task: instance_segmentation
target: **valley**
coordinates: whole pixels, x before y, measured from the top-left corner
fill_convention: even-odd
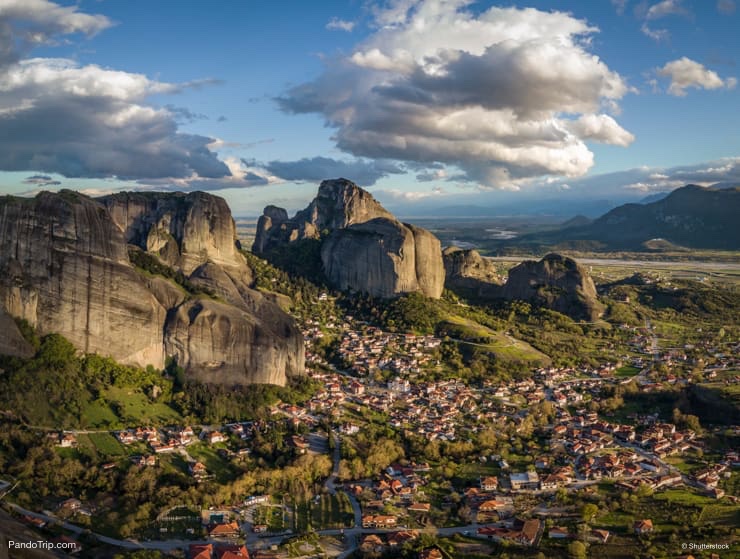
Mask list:
[[[170,359],[162,369],[121,364],[93,353],[79,353],[68,340],[17,319],[18,332],[32,352],[0,358],[2,424],[0,459],[6,509],[22,523],[47,535],[71,534],[88,555],[97,556],[111,548],[194,553],[202,545],[244,545],[255,555],[287,557],[324,553],[336,557],[406,554],[433,545],[453,555],[468,549],[474,556],[503,556],[512,548],[522,557],[570,557],[574,541],[607,558],[663,550],[698,531],[733,546],[738,519],[737,394],[740,383],[737,264],[728,262],[549,257],[533,263],[514,256],[481,257],[471,250],[439,252],[448,285],[436,299],[417,290],[425,276],[377,277],[372,285],[413,286],[392,299],[334,287],[313,259],[320,258],[323,234],[314,239],[290,240],[273,257],[239,249],[254,292],[278,304],[295,322],[305,354],[305,374],[290,377],[285,386],[204,382]],[[200,283],[166,265],[156,251],[128,250],[137,272],[149,282],[171,281],[194,300],[237,301],[218,282]],[[651,529],[643,535],[635,527],[648,519]],[[352,208],[352,188],[339,197]],[[677,514],[691,519],[690,526],[673,521]],[[408,274],[403,268],[389,268],[388,274]]]

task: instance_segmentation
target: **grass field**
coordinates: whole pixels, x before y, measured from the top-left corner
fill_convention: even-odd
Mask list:
[[[348,527],[352,527],[354,518],[352,508],[348,498],[345,493],[340,493],[333,495],[320,495],[317,502],[312,503],[311,512],[311,521],[313,528],[317,530]]]
[[[139,425],[147,422],[158,424],[178,423],[182,421],[182,417],[173,409],[167,405],[159,402],[153,402],[143,393],[135,390],[113,387],[109,387],[102,396],[116,409],[123,422],[129,426],[134,424]]]
[[[616,369],[616,376],[624,378],[634,376],[638,374],[640,369],[632,366],[624,366]]]
[[[669,502],[673,504],[678,504],[684,506],[690,506],[701,507],[706,505],[715,504],[715,499],[702,495],[696,493],[690,490],[684,489],[670,489],[659,493],[656,493],[654,497],[656,500]]]
[[[730,527],[735,527],[740,526],[740,505],[709,504],[703,508],[700,518],[700,522],[703,523],[722,525]]]
[[[449,316],[441,326],[452,337],[483,350],[495,354],[497,358],[510,361],[520,361],[541,364],[550,362],[550,358],[527,343],[504,333],[496,331],[471,320],[456,316]]]
[[[125,455],[126,451],[122,445],[109,433],[90,433],[88,436],[99,454],[106,457],[117,457]]]
[[[188,452],[193,458],[202,462],[206,467],[209,473],[215,475],[216,479],[219,483],[227,483],[235,480],[235,473],[228,462],[227,462],[218,455],[216,449],[203,443],[194,443],[187,448]]]
[[[280,506],[258,506],[255,512],[254,519],[254,525],[262,524],[268,526],[268,531],[273,532],[281,532],[286,529],[284,514],[284,509]]]
[[[87,405],[82,412],[82,424],[92,428],[112,427],[114,428],[120,426],[118,418],[108,404],[100,400],[96,400]]]

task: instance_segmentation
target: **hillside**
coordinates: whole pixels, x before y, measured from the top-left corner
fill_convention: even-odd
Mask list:
[[[556,231],[522,237],[519,242],[529,244],[580,246],[612,250],[640,250],[645,248],[645,243],[658,239],[683,247],[703,249],[737,250],[740,246],[740,227],[737,222],[737,217],[740,213],[740,188],[710,189],[694,185],[688,185],[674,191],[664,198],[647,204],[625,204],[610,211],[590,224],[565,227]]]

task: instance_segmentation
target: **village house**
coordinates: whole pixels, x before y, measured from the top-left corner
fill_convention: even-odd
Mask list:
[[[209,536],[213,538],[229,538],[238,537],[240,533],[239,525],[235,522],[230,522],[228,523],[222,523],[216,524],[209,529]]]
[[[539,489],[540,482],[538,474],[536,472],[528,471],[526,472],[510,474],[510,480],[512,491],[518,491],[535,490]]]
[[[495,491],[498,487],[498,478],[495,476],[488,476],[480,479],[480,486],[483,491]]]
[[[214,444],[224,442],[227,440],[226,436],[222,432],[218,431],[212,431],[207,434],[206,439],[210,444]]]
[[[634,522],[633,527],[635,534],[639,535],[643,535],[647,534],[652,533],[654,529],[653,524],[651,519],[645,519]]]
[[[58,446],[65,448],[69,448],[76,447],[78,443],[75,435],[71,433],[60,433],[58,440]]]
[[[364,537],[360,545],[360,549],[363,553],[370,554],[381,554],[385,549],[385,544],[380,536],[375,534],[371,534]]]
[[[362,528],[391,528],[395,527],[397,523],[397,519],[395,516],[387,515],[367,515],[362,517]]]

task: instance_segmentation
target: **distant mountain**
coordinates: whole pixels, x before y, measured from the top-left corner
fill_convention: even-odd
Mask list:
[[[567,243],[585,245],[590,243],[591,248],[621,249],[633,250],[644,248],[645,242],[660,239],[679,246],[693,248],[735,250],[740,249],[740,226],[737,221],[740,214],[740,186],[720,190],[691,185],[676,189],[661,200],[645,204],[625,204],[608,212],[589,225],[564,228],[556,231],[520,238],[522,242],[547,244],[551,245]]]
[[[644,198],[640,199],[638,203],[645,204],[656,202],[665,198],[672,192],[670,191],[666,191],[664,192],[660,192],[654,193],[644,197]]]
[[[735,188],[740,188],[740,183],[736,182],[720,182],[712,184],[710,188],[717,190],[723,190]]]
[[[581,215],[577,215],[561,224],[561,228],[566,229],[564,228],[580,227],[590,225],[594,221],[586,216]]]

